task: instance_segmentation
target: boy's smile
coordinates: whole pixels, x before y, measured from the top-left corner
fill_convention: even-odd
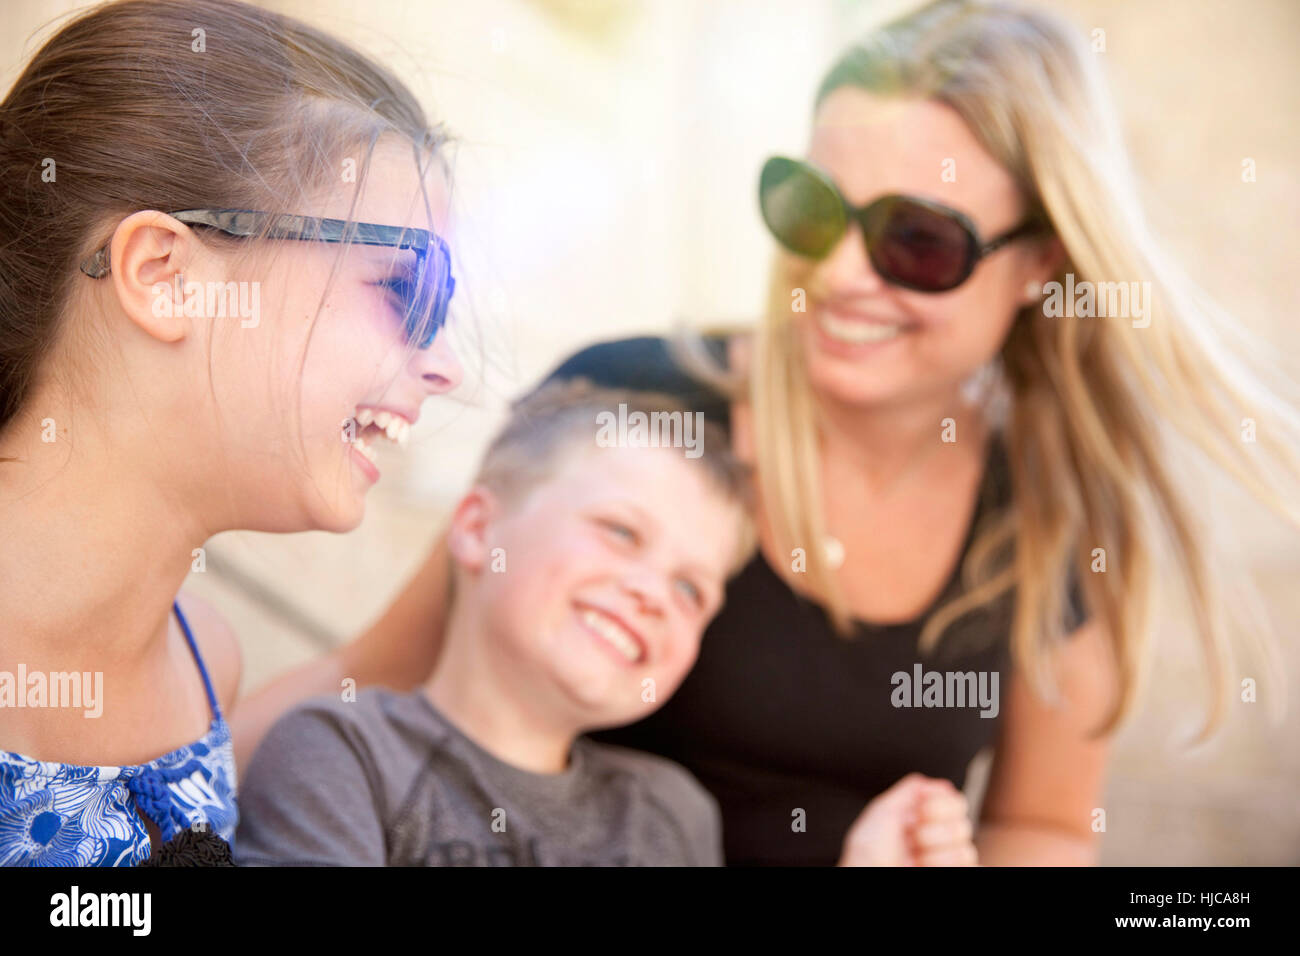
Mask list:
[[[640,634],[625,624],[618,616],[598,607],[581,602],[575,602],[581,622],[601,645],[611,650],[619,662],[629,666],[643,662],[646,658],[646,644]]]
[[[548,476],[512,503],[485,490],[467,514],[464,501],[452,526],[473,537],[461,541],[475,555],[504,554],[504,572],[463,566],[466,589],[459,593],[478,634],[465,638],[476,667],[497,683],[493,690],[534,711],[532,720],[578,732],[637,720],[671,696],[695,661],[703,629],[722,603],[726,578],[739,541],[742,508],[713,485],[705,465],[672,449],[587,446],[575,441]],[[462,678],[482,684],[483,674]]]

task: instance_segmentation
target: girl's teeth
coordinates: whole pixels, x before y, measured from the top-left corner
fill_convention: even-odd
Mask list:
[[[377,464],[374,451],[362,437],[358,436],[352,442],[353,447],[371,462]]]
[[[357,411],[355,420],[359,428],[363,429],[373,424],[379,429],[387,439],[404,448],[408,441],[411,430],[411,423],[399,415],[386,411],[375,411],[369,408],[362,408]]]
[[[902,331],[902,326],[880,324],[858,321],[847,321],[823,314],[820,318],[820,326],[832,338],[852,344],[859,344],[882,341],[895,337]]]

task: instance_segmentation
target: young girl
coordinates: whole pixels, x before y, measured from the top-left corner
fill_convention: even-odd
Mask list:
[[[152,848],[199,823],[229,840],[237,819],[232,738],[225,719],[240,676],[237,646],[212,609],[177,592],[204,540],[227,529],[347,531],[362,520],[366,490],[379,478],[369,446],[381,438],[403,442],[426,396],[456,387],[463,373],[441,330],[454,284],[444,240],[448,185],[441,170],[444,138],[402,83],[353,49],[297,21],[228,0],[130,0],[94,8],[62,28],[35,56],[0,106],[0,563],[0,864],[131,865],[148,859]],[[69,706],[70,675],[103,695],[96,706]]]
[[[976,838],[983,864],[1063,864],[1095,862],[1109,733],[1133,706],[1151,631],[1151,599],[1160,586],[1187,600],[1217,689],[1229,678],[1227,581],[1202,533],[1191,473],[1211,462],[1295,524],[1300,444],[1295,392],[1240,348],[1234,326],[1174,270],[1147,230],[1095,57],[1075,30],[1038,8],[945,0],[900,18],[845,52],[821,84],[806,156],[772,159],[761,177],[762,213],[783,250],[774,271],[769,312],[754,333],[709,342],[729,373],[713,392],[685,373],[662,339],[608,342],[572,356],[553,377],[586,376],[605,386],[670,391],[730,428],[735,448],[758,466],[760,553],[730,585],[725,606],[704,637],[699,661],[677,694],[651,717],[599,737],[682,762],[720,800],[728,862],[829,864],[839,859],[863,804],[910,770],[962,784],[973,757],[987,746],[995,753]],[[333,659],[279,680],[249,713],[263,721],[288,686],[326,688],[335,674],[364,660],[402,687],[421,680],[435,662],[446,611],[446,554],[442,544],[383,618]],[[1000,708],[914,707],[896,682],[919,671],[1000,676]],[[1140,290],[1118,315],[1059,308],[1061,290],[1093,289],[1109,300],[1111,283]],[[1222,720],[1228,695],[1214,695],[1210,722]],[[791,831],[792,809],[806,812],[807,832]]]

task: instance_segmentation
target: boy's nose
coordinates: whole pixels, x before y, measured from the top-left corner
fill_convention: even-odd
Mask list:
[[[623,577],[622,586],[634,599],[636,611],[640,614],[653,617],[663,617],[666,599],[666,589],[663,583],[663,576],[648,569],[635,569]]]

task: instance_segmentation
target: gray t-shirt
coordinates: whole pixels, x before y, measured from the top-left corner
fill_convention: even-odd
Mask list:
[[[326,697],[303,704],[280,720],[263,741],[242,778],[239,798],[240,820],[234,843],[236,862],[245,865],[722,865],[721,819],[717,802],[684,768],[661,757],[578,738],[572,748],[569,766],[560,774],[537,774],[504,763],[476,744],[442,716],[425,695],[368,688],[353,703]]]

